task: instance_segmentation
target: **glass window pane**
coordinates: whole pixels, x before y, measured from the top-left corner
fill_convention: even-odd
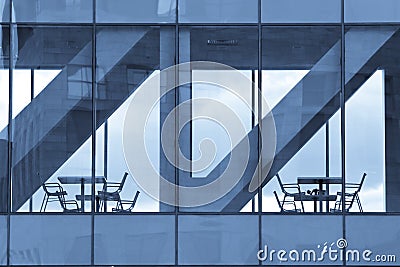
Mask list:
[[[0,265],[6,265],[7,263],[7,216],[0,216]]]
[[[345,0],[345,22],[400,22],[400,2],[397,0]]]
[[[0,39],[2,46],[0,49],[0,116],[0,212],[7,212],[8,195],[9,176],[7,171],[8,169],[8,131],[9,117],[8,119],[9,111],[9,72],[8,68],[9,54],[9,47],[8,43],[9,39],[9,28],[1,25],[0,30],[2,34],[0,34]]]
[[[21,215],[11,217],[10,241],[10,263],[13,265],[89,265],[91,257],[91,216],[54,215],[38,216]]]
[[[147,90],[145,84],[150,81],[155,81],[155,85],[151,87],[156,95],[159,95],[161,81],[160,71],[174,64],[175,52],[175,28],[170,26],[152,27],[139,26],[135,27],[120,26],[116,27],[98,27],[97,34],[97,81],[98,99],[97,127],[103,126],[104,134],[100,136],[98,131],[98,142],[104,144],[98,151],[96,158],[96,165],[97,175],[104,175],[110,182],[120,182],[125,172],[129,172],[129,176],[123,186],[121,197],[125,200],[133,201],[137,190],[141,191],[133,211],[156,212],[160,211],[164,212],[173,211],[174,207],[168,207],[155,199],[159,199],[159,195],[151,197],[138,187],[136,183],[137,173],[144,170],[158,194],[164,194],[166,190],[159,189],[159,176],[149,176],[156,172],[164,174],[160,164],[160,111],[159,107],[161,100],[150,113],[146,125],[147,129],[142,129],[145,134],[145,143],[148,158],[153,165],[146,169],[146,165],[135,162],[134,166],[126,164],[123,137],[124,125],[130,129],[137,129],[136,125],[128,124],[129,120],[125,121],[127,111],[136,91]],[[107,211],[111,212],[115,202],[109,200],[107,206],[102,207],[101,211]]]
[[[45,211],[42,201],[46,195],[42,183],[58,183],[67,194],[64,199],[72,201],[77,200],[76,196],[90,192],[91,176],[91,142],[92,100],[91,95],[92,31],[91,27],[51,26],[40,26],[36,27],[16,26],[13,30],[16,56],[14,73],[13,94],[13,189],[13,197],[12,201],[13,211]],[[62,211],[66,209],[77,209],[77,203],[65,206],[63,201],[59,201],[57,197],[53,197],[53,201],[46,207],[46,211]],[[80,208],[90,211],[90,200],[85,203],[78,203]],[[64,176],[69,177],[68,181],[57,179]],[[78,177],[75,181],[72,177]]]
[[[400,246],[398,240],[400,233],[400,218],[397,216],[346,216],[346,237],[348,245],[347,251],[351,250],[354,251],[354,256],[350,255],[346,265],[355,265],[368,266],[373,265],[384,266],[392,265],[399,266],[400,250]],[[366,251],[370,251],[370,253],[362,255]],[[359,260],[357,260],[357,255],[359,255]]]
[[[337,193],[341,191],[341,165],[337,163],[338,153],[338,137],[340,141],[340,100],[340,82],[341,78],[340,57],[341,38],[340,27],[332,26],[288,26],[274,27],[263,27],[263,70],[262,74],[263,84],[262,92],[274,116],[277,135],[277,142],[274,163],[266,179],[267,183],[263,191],[263,211],[280,211],[279,202],[285,206],[282,210],[303,209],[307,212],[328,211],[335,206],[335,200],[339,200]],[[304,198],[286,206],[282,201],[286,200],[293,201],[293,197],[288,197],[284,192],[278,181],[278,173],[283,184],[291,183],[295,184],[300,183],[299,188],[292,188],[288,193],[308,192],[315,193],[322,189],[331,201],[322,200],[317,202],[312,197]],[[299,177],[330,177],[337,178],[334,185],[315,182],[303,182]],[[262,117],[267,115],[264,107]],[[279,201],[275,197],[276,190]]]
[[[195,0],[197,1],[189,0],[179,0],[179,22],[203,23],[257,23],[258,19],[258,0]]]
[[[340,23],[341,19],[341,0],[326,0],[322,1],[318,0],[262,0],[262,22],[277,23],[304,23],[308,22],[315,23]]]
[[[117,216],[95,216],[95,264],[102,265],[174,265],[175,252],[175,217],[166,215]]]
[[[152,23],[150,22],[159,23],[175,23],[176,4],[176,0],[165,0],[161,1],[157,0],[148,0],[144,1],[138,0],[115,0],[111,1],[107,0],[96,0],[96,21],[99,23],[127,23],[131,22]]]
[[[258,216],[252,216],[222,215],[217,216],[207,215],[198,216],[188,215],[181,215],[179,218],[178,242],[179,250],[178,260],[179,264],[186,265],[257,265],[258,261],[256,256],[258,249]]]
[[[206,26],[180,27],[179,43],[180,45],[179,58],[180,63],[195,61],[211,61],[227,65],[237,70],[214,66],[203,67],[193,67],[189,75],[185,72],[180,73],[180,78],[195,82],[189,83],[180,87],[180,104],[188,100],[193,100],[191,110],[180,107],[179,111],[182,121],[188,119],[192,120],[191,124],[182,125],[183,128],[179,136],[180,148],[185,157],[197,161],[205,151],[200,152],[203,139],[212,140],[215,146],[215,151],[210,150],[206,152],[215,156],[211,162],[203,157],[202,161],[207,161],[208,165],[201,168],[195,167],[196,163],[192,164],[191,172],[180,171],[179,184],[186,186],[196,186],[209,184],[224,174],[226,170],[231,171],[233,166],[239,166],[238,162],[232,163],[230,150],[240,142],[248,138],[250,146],[249,157],[243,156],[239,161],[249,163],[245,173],[241,176],[242,180],[236,184],[235,188],[229,192],[229,196],[219,199],[208,204],[196,207],[181,207],[180,211],[208,211],[219,212],[223,210],[231,212],[240,212],[253,195],[244,193],[246,185],[251,179],[258,161],[257,155],[258,137],[254,119],[257,115],[252,113],[252,108],[256,112],[256,82],[258,63],[258,55],[257,28],[249,26],[238,27]],[[222,109],[235,112],[224,117],[233,119],[229,123],[225,122],[209,120],[210,116],[216,119],[221,113]],[[209,103],[200,100],[209,99],[223,104],[217,108],[209,109]],[[231,141],[233,122],[238,122],[235,132],[241,132]],[[248,153],[235,149],[235,155],[244,155]],[[205,116],[204,111],[215,111],[214,115],[209,113]],[[237,175],[241,175],[240,171],[236,170]],[[225,196],[227,192],[220,192]],[[183,194],[181,190],[181,200]]]
[[[353,205],[349,207],[349,211],[356,212],[364,211],[375,212],[396,212],[400,211],[399,203],[400,199],[399,181],[400,169],[398,162],[400,161],[400,149],[398,138],[400,131],[399,121],[400,117],[399,105],[400,101],[399,92],[400,71],[398,65],[400,54],[397,48],[400,44],[399,26],[352,26],[346,28],[345,40],[346,44],[346,64],[345,75],[346,85],[345,89],[346,103],[346,139],[345,147],[346,159],[346,183],[353,183],[360,184],[364,173],[366,177],[357,194],[359,201],[353,201]],[[358,190],[349,184],[346,187],[346,193],[353,194]]]
[[[10,16],[10,0],[0,0],[0,21],[3,22],[9,22]]]
[[[312,216],[288,216],[266,215],[262,217],[262,241],[261,246],[262,253],[258,256],[261,256],[263,265],[343,265],[340,256],[340,252],[338,252],[337,242],[342,236],[342,216],[322,216],[318,215]],[[330,248],[336,252],[328,253]],[[278,259],[281,254],[281,260]],[[286,253],[279,252],[281,250]],[[322,252],[326,249],[325,253]]]
[[[13,0],[13,5],[15,12],[13,17],[13,21],[18,22],[84,22],[89,23],[93,21],[93,0],[19,0]]]

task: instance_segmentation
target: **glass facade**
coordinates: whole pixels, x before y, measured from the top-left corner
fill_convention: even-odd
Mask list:
[[[400,265],[399,245],[397,241],[400,213],[400,122],[398,83],[400,55],[400,4],[393,0],[115,0],[0,0],[0,266],[181,266],[344,265]],[[212,190],[195,191],[213,185]]]

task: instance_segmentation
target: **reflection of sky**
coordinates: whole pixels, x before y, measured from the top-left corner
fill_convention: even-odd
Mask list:
[[[201,83],[192,85],[192,95],[193,99],[201,98],[217,100],[235,112],[238,118],[241,122],[247,134],[251,129],[251,120],[252,116],[251,107],[251,90],[252,86],[251,81],[251,71],[241,72],[250,79],[248,83],[240,87],[240,91],[235,87],[230,88],[230,90],[234,90],[237,95],[226,89],[217,85]],[[226,125],[220,125],[213,121],[202,119],[192,121],[193,132],[192,137],[192,152],[193,160],[197,160],[200,156],[199,145],[203,139],[208,138],[216,143],[216,153],[215,158],[205,170],[192,174],[193,177],[206,177],[228,154],[237,143],[232,143],[227,132],[229,130],[222,127],[230,127]],[[202,110],[209,108],[206,106],[202,106],[199,104],[193,104],[192,109],[192,116],[195,117],[202,114]],[[214,75],[219,71],[214,71],[208,72],[203,70],[201,75]],[[236,73],[230,73],[225,71],[223,75],[226,76],[231,76],[234,81]],[[221,72],[218,76],[222,76]],[[197,75],[195,71],[194,76]]]
[[[363,172],[368,172],[366,182],[360,195],[365,211],[384,211],[384,134],[383,71],[378,71],[362,86],[346,104],[346,171],[348,179],[353,182],[358,182]],[[284,182],[296,182],[297,176],[325,175],[325,129],[323,126],[312,138],[282,169],[280,173]],[[130,100],[128,100],[108,119],[108,180],[119,182],[127,168],[123,155],[122,142],[122,125],[124,116]],[[275,71],[263,71],[263,93],[272,109],[308,72],[306,71]],[[193,142],[193,158],[200,156],[196,145],[202,138],[209,137],[216,142],[218,151],[215,160],[209,168],[196,176],[200,177],[205,175],[224,158],[229,151],[230,147],[225,131],[214,123],[197,121],[194,125]],[[250,112],[244,103],[222,88],[199,84],[193,86],[193,97],[211,97],[217,100],[221,100],[237,112],[249,132],[251,119]],[[68,175],[91,175],[91,139],[89,139],[74,153],[52,177],[49,181],[57,182],[57,176]],[[21,111],[30,101],[30,70],[16,70],[14,74],[14,115]],[[337,112],[330,120],[330,175],[340,175],[340,112]],[[146,145],[155,167],[159,166],[159,106],[151,114],[146,134]],[[0,125],[2,130],[6,125],[8,108],[8,72],[0,69],[0,88],[1,92],[0,105]],[[272,193],[275,189],[280,192],[276,179],[272,179],[264,189],[263,201],[264,211],[277,211],[277,204]],[[37,70],[35,74],[35,97],[57,75],[59,71]],[[96,175],[103,175],[104,125],[97,132]],[[158,211],[158,202],[141,193],[135,211]],[[127,183],[122,194],[123,198],[132,199],[137,188],[132,178],[128,178]],[[40,188],[34,197],[34,209],[38,210],[42,197],[42,192]],[[75,194],[79,194],[79,186],[68,186],[69,198],[74,198]],[[251,99],[249,83],[248,90],[241,96],[247,99]],[[332,187],[331,192],[340,191],[340,187]],[[26,204],[22,210],[27,210]],[[249,211],[249,205],[244,210]],[[90,187],[85,188],[89,193]],[[251,72],[244,72],[249,76]],[[306,209],[311,210],[309,204]]]

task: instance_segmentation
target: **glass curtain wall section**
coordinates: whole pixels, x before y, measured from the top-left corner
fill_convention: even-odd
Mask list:
[[[340,134],[340,105],[341,71],[340,65],[341,45],[341,34],[339,26],[274,26],[262,28],[262,83],[262,92],[269,105],[275,120],[277,135],[277,142],[275,156],[271,170],[265,180],[266,185],[263,189],[263,211],[281,211],[278,201],[285,206],[282,199],[286,196],[279,183],[278,174],[283,184],[299,184],[300,190],[304,194],[303,201],[295,200],[296,208],[312,213],[321,211],[328,212],[334,207],[336,194],[341,191]],[[331,200],[318,203],[311,198],[311,194],[317,193],[314,189],[319,189],[320,184],[301,184],[301,177],[333,177],[338,177],[337,184],[321,184],[326,195],[333,195]],[[292,188],[289,193],[299,193],[298,189]],[[284,210],[293,209],[295,205],[290,204],[291,207],[283,207]],[[276,191],[279,201],[275,198],[274,191]]]
[[[13,0],[14,13],[12,18],[12,22],[35,23],[91,23],[93,20],[93,0],[76,0],[72,1],[58,0]]]
[[[138,190],[140,194],[132,211],[153,212],[167,212],[174,211],[173,207],[164,206],[156,200],[147,195],[137,184],[135,178],[136,168],[143,168],[143,164],[137,162],[133,165],[127,166],[124,151],[131,148],[128,143],[124,143],[124,127],[136,129],[135,125],[131,125],[126,115],[131,105],[135,105],[135,91],[155,90],[147,93],[160,97],[160,87],[164,82],[164,75],[160,75],[160,71],[173,65],[175,61],[175,28],[168,26],[155,27],[145,26],[124,26],[114,27],[99,26],[96,28],[97,74],[96,123],[99,148],[96,154],[96,175],[104,176],[111,183],[115,182],[120,183],[123,179],[124,173],[129,173],[121,188],[120,197],[125,201],[133,201]],[[150,161],[155,171],[161,174],[165,172],[165,167],[160,165],[160,116],[165,110],[161,111],[160,104],[164,110],[169,96],[165,96],[157,102],[149,115],[146,126],[143,132],[147,154],[143,156]],[[101,212],[112,212],[118,203],[117,199],[106,201],[100,197]],[[149,177],[153,171],[149,168],[147,179],[153,181],[152,186],[159,187],[159,177]],[[151,86],[143,85],[151,79],[155,82]],[[175,183],[174,170],[169,178]],[[130,208],[130,204],[126,203],[122,208],[126,210]],[[168,146],[174,149],[174,142],[169,142]],[[116,191],[116,187],[107,189],[111,192]],[[167,193],[158,188],[159,194]]]
[[[397,48],[400,42],[399,26],[346,26],[346,33],[350,37],[346,39],[346,65],[345,74],[347,83],[346,88],[346,169],[347,183],[359,183],[363,173],[367,174],[359,195],[362,210],[369,212],[398,212],[400,196],[398,175],[399,171],[399,146],[397,140],[399,129],[399,110],[398,81],[400,74],[398,66],[399,54]],[[352,210],[356,211],[360,208],[356,205]],[[365,62],[364,66],[359,64]]]
[[[90,191],[91,178],[92,88],[92,39],[92,31],[90,27],[79,26],[20,26],[16,25],[12,27],[13,35],[13,73],[14,77],[12,121],[14,130],[12,138],[13,144],[12,211],[43,211],[47,201],[48,193],[44,190],[43,183],[57,183],[63,188],[55,190],[66,192],[60,200],[57,196],[52,198],[53,202],[48,205],[45,211],[57,211],[62,212],[68,209],[84,209],[86,205],[80,206],[76,202],[66,207],[63,200],[75,201],[77,196]],[[55,188],[46,188],[50,193]],[[89,202],[85,211],[90,211]]]
[[[200,0],[196,1],[184,0],[179,1],[179,10],[178,21],[181,23],[249,23],[257,23],[258,19],[258,0]]]
[[[89,265],[91,262],[91,217],[83,215],[71,215],[65,214],[61,215],[49,214],[38,214],[34,216],[21,214],[11,216],[10,221],[10,237],[12,238],[10,242],[10,265],[36,266],[47,265],[57,265],[61,266],[70,265],[78,265],[76,266]]]
[[[9,191],[8,158],[8,134],[9,130],[8,126],[9,118],[9,53],[9,27],[1,25],[1,33],[0,38],[1,42],[0,57],[0,125],[0,190],[1,194],[0,201],[0,212],[7,212],[8,201],[9,195]]]
[[[234,154],[233,149],[243,140],[249,138],[250,157],[242,159],[247,163],[245,171],[233,189],[223,194],[221,198],[213,202],[195,207],[181,207],[180,212],[240,212],[243,208],[252,198],[249,194],[242,196],[251,179],[258,161],[258,130],[254,119],[258,117],[256,107],[256,87],[258,64],[258,36],[257,27],[251,26],[192,26],[179,28],[179,63],[198,61],[211,61],[230,66],[238,70],[242,76],[247,78],[243,82],[235,85],[235,72],[218,66],[206,67],[192,67],[191,71],[179,73],[179,78],[191,81],[206,81],[186,84],[179,88],[179,105],[188,101],[192,103],[179,109],[179,123],[187,123],[178,127],[182,129],[179,136],[179,147],[183,155],[194,162],[200,160],[203,155],[212,153],[214,157],[204,169],[197,170],[193,163],[190,171],[179,171],[179,185],[186,187],[199,187],[217,180],[234,165],[241,165],[237,162],[230,162]],[[203,114],[211,100],[222,106],[213,110],[220,113],[226,107],[235,113],[229,115],[238,119],[244,134],[236,141],[231,141],[232,127],[220,121],[207,119]],[[212,141],[214,148],[208,147],[211,151],[202,151],[206,146],[204,140]],[[184,196],[180,194],[178,198],[183,199]],[[211,117],[218,117],[216,112]]]
[[[0,84],[0,265],[38,266],[160,265],[164,266],[191,265],[290,265],[277,260],[258,262],[256,253],[266,245],[271,249],[317,248],[345,236],[350,248],[371,249],[376,254],[398,254],[399,216],[398,150],[398,97],[397,93],[399,25],[397,1],[389,0],[281,0],[155,1],[123,0],[14,0],[12,9],[9,0],[0,0],[1,27]],[[182,86],[163,98],[151,114],[146,136],[146,144],[155,166],[173,182],[193,186],[209,182],[211,173],[221,174],[224,169],[223,163],[231,148],[223,128],[209,121],[195,121],[185,126],[178,137],[172,132],[170,147],[176,152],[180,149],[190,160],[201,156],[198,145],[206,138],[217,140],[216,160],[208,168],[198,172],[183,172],[170,165],[160,151],[160,130],[163,121],[173,108],[188,100],[202,98],[216,99],[235,109],[247,133],[251,134],[265,113],[257,109],[258,98],[255,89],[262,82],[262,92],[274,114],[277,127],[277,151],[274,164],[263,186],[262,202],[251,201],[259,196],[246,192],[248,184],[244,183],[216,202],[201,207],[176,209],[152,199],[135,183],[123,157],[122,130],[124,114],[131,99],[144,82],[169,66],[195,60],[209,60],[233,66],[251,80],[239,94],[245,105],[219,87],[196,84]],[[345,173],[345,183],[360,183],[363,173],[367,174],[359,195],[364,213],[355,201],[348,213],[327,213],[314,212],[313,201],[304,201],[306,214],[281,213],[273,191],[283,198],[276,177],[277,172],[284,183],[297,183],[300,176],[340,177]],[[92,174],[119,184],[126,170],[129,174],[121,194],[122,199],[132,201],[138,189],[140,194],[132,213],[121,214],[113,211],[116,202],[107,203],[107,213],[94,213],[91,192]],[[46,206],[46,213],[30,214],[40,210],[44,194],[42,182],[58,182],[67,193],[66,199],[75,201],[86,213],[66,214],[57,199]],[[177,112],[175,130],[179,129],[182,118],[193,118],[205,108],[200,104]],[[222,76],[219,69],[192,69],[188,78]],[[330,195],[352,191],[339,185],[329,185]],[[73,184],[62,184],[58,177],[79,177]],[[344,265],[343,261],[332,262],[325,260],[314,265]],[[161,78],[154,88],[156,93],[167,82]],[[316,185],[301,185],[301,191],[316,189]],[[178,198],[174,193],[159,188],[159,193]],[[336,206],[332,201],[321,209],[326,212]],[[344,263],[364,266],[371,263],[362,261]],[[89,177],[83,191],[80,182],[82,177]],[[96,183],[95,194],[102,190],[102,182]],[[254,114],[246,107],[248,103],[257,110]],[[12,176],[8,175],[7,165],[12,166]],[[7,155],[12,144],[12,159]],[[345,93],[340,101],[340,90]]]

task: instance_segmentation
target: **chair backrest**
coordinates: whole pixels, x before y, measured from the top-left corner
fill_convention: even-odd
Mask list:
[[[365,173],[363,173],[363,175],[361,179],[361,181],[359,185],[359,187],[356,191],[356,193],[360,192],[361,189],[367,174]]]
[[[137,201],[138,197],[140,193],[140,191],[136,191],[136,193],[131,205],[129,209],[130,210],[132,210],[134,207]]]
[[[42,186],[43,189],[47,195],[52,194],[50,193],[54,193],[58,191],[63,191],[63,190],[60,184],[58,183],[43,183]],[[49,189],[50,188],[56,188],[58,189],[53,192],[50,192]]]
[[[272,192],[274,193],[276,199],[281,212],[283,211],[283,207],[280,201],[276,191]]]
[[[350,199],[348,200],[347,200],[345,195],[345,210],[348,212],[352,207],[354,203],[354,202],[358,197],[358,193],[359,193],[361,189],[367,174],[365,173],[363,173],[363,175],[359,184],[358,183],[358,188],[350,195]],[[346,193],[347,195],[347,192]]]
[[[47,193],[47,195],[51,192],[49,192],[45,183],[44,184],[43,182],[42,187],[45,192],[46,195]]]
[[[118,192],[121,192],[123,188],[125,182],[127,178],[128,174],[129,173],[125,172],[120,184],[118,190]]]
[[[287,194],[287,192],[284,187],[284,184],[283,184],[281,179],[278,173],[277,172],[276,176],[281,189],[284,194]]]

